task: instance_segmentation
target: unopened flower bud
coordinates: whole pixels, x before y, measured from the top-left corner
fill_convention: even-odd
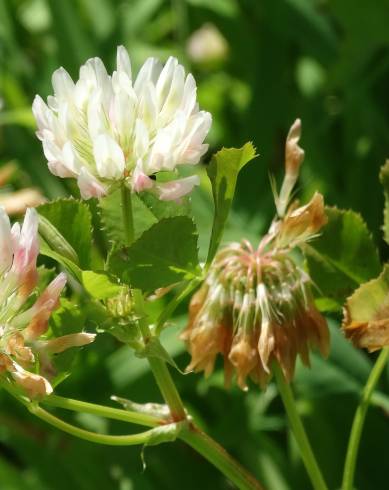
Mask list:
[[[282,218],[288,206],[291,194],[299,175],[299,170],[304,158],[304,150],[298,145],[301,134],[301,120],[297,118],[291,127],[287,136],[285,147],[285,176],[281,188],[280,195],[276,197],[276,204],[278,215]]]

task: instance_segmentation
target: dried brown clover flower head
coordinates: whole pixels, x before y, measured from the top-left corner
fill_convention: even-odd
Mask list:
[[[226,385],[230,384],[232,376],[235,370],[238,385],[243,389],[247,389],[246,379],[250,378],[259,385],[265,386],[269,379],[273,361],[278,363],[288,381],[292,379],[298,354],[304,364],[309,366],[309,350],[317,347],[323,356],[327,356],[329,349],[329,333],[326,321],[315,307],[312,291],[312,281],[305,271],[300,267],[291,254],[291,250],[315,237],[327,220],[322,196],[316,193],[307,205],[300,207],[295,203],[289,204],[289,199],[293,186],[284,182],[280,196],[276,196],[278,215],[256,250],[247,240],[229,245],[218,252],[201,287],[191,300],[189,312],[189,322],[181,337],[187,344],[192,359],[187,370],[204,371],[206,376],[212,372],[218,354],[223,355]],[[298,146],[300,123],[296,120],[289,134],[286,147],[286,179],[296,181],[303,153]],[[292,156],[297,165],[289,165]]]
[[[254,250],[248,241],[229,245],[218,253],[210,269],[207,279],[191,301],[189,324],[181,336],[187,343],[192,359],[187,370],[204,371],[207,376],[212,372],[217,355],[221,353],[224,358],[226,384],[229,384],[235,368],[238,385],[243,389],[247,389],[246,378],[250,377],[254,382],[264,386],[268,381],[273,360],[278,362],[287,380],[293,377],[296,359],[299,354],[305,365],[309,365],[309,349],[316,346],[325,357],[328,353],[329,345],[328,327],[325,320],[315,307],[311,291],[311,282],[309,276],[283,251],[263,253],[259,250]]]

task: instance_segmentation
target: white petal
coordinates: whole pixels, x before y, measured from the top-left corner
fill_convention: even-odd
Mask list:
[[[130,149],[132,145],[131,137],[134,130],[134,123],[136,115],[135,106],[136,102],[126,93],[120,91],[113,98],[109,116],[111,122],[115,128],[119,137],[120,143],[123,149]]]
[[[201,111],[191,118],[190,124],[188,126],[187,133],[179,149],[179,151],[176,157],[180,163],[197,164],[202,156],[207,150],[208,146],[202,144],[210,129],[212,121],[211,113]]]
[[[178,60],[170,56],[162,70],[156,85],[156,89],[159,108],[160,109],[162,108],[169,93],[175,70],[178,64]]]
[[[96,90],[90,97],[89,101],[87,114],[88,126],[89,135],[92,141],[96,138],[99,134],[104,133],[109,130],[108,118],[104,108],[103,102],[103,98],[101,90]]]
[[[141,118],[148,128],[151,130],[155,127],[157,115],[157,105],[155,89],[154,85],[149,81],[144,88],[139,98],[138,117]]]
[[[48,115],[50,111],[48,107],[41,97],[38,94],[34,99],[32,107],[32,111],[35,119],[37,123],[39,129],[45,129],[49,128],[49,122]]]
[[[82,167],[80,174],[77,180],[81,195],[83,199],[87,200],[94,197],[99,198],[104,196],[108,192],[104,185],[100,182],[88,171],[86,167]]]
[[[175,115],[175,113],[180,105],[183,98],[184,87],[185,81],[185,73],[184,68],[179,64],[175,69],[172,81],[169,92],[163,105],[159,118],[160,124],[163,124],[171,120]]]
[[[160,200],[165,201],[178,200],[192,191],[193,187],[200,184],[200,180],[198,175],[192,176],[161,184],[158,184],[156,187],[158,191]]]
[[[73,94],[75,85],[72,79],[68,73],[65,69],[61,67],[53,73],[52,78],[52,83],[55,95],[57,97],[64,99],[70,99]]]
[[[157,81],[162,69],[162,65],[157,59],[153,58],[148,58],[141,68],[139,72],[134,85],[134,89],[137,95],[139,96],[148,82],[152,82],[155,86],[156,81]]]
[[[0,207],[0,276],[10,269],[12,264],[13,252],[13,244],[12,240],[11,231],[10,220],[3,207]]]
[[[148,131],[144,123],[141,119],[137,119],[135,125],[135,130],[134,153],[137,160],[142,158],[148,150],[149,144],[149,136]]]
[[[66,143],[64,147],[64,153],[52,140],[45,139],[43,142],[43,147],[44,153],[48,161],[48,165],[49,169],[53,175],[58,176],[62,178],[74,177],[78,174],[75,170],[75,164],[71,162],[71,157],[69,151],[67,147],[70,143]]]
[[[113,138],[106,134],[101,134],[94,140],[93,150],[97,171],[100,177],[110,179],[122,179],[125,167],[125,158],[121,148]]]
[[[186,78],[185,83],[181,109],[188,117],[195,110],[196,104],[197,89],[195,80],[192,74],[189,73]]]
[[[117,68],[118,72],[125,72],[128,77],[131,80],[132,75],[131,70],[131,64],[129,56],[127,51],[124,46],[119,46],[117,49]]]

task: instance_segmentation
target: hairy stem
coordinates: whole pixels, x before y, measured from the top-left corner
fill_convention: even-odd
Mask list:
[[[124,184],[121,189],[121,194],[122,200],[121,204],[122,206],[123,224],[124,232],[126,243],[126,245],[130,245],[134,239],[134,224],[131,195],[131,192]]]
[[[346,457],[343,476],[342,486],[342,490],[353,490],[353,486],[356,464],[359,447],[363,428],[368,408],[375,388],[389,357],[389,348],[385,348],[380,353],[370,374],[365,386],[358,406],[355,414],[351,430]]]
[[[312,485],[315,490],[327,490],[327,486],[325,482],[313,452],[300,417],[297,411],[293,393],[282,372],[277,363],[273,363],[273,372],[275,376],[280,394],[294,435],[300,450],[301,456],[308,474],[310,478]]]
[[[173,421],[185,420],[186,416],[186,412],[182,401],[166,364],[163,360],[155,357],[148,357],[148,361],[158,386],[170,410]],[[141,291],[135,289],[134,294],[134,302],[136,311],[140,319],[139,324],[140,328],[145,344],[147,344],[151,338],[151,334],[144,309],[143,298]]]

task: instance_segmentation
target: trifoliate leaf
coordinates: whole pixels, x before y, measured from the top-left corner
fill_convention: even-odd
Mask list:
[[[40,215],[50,222],[64,238],[76,253],[78,257],[79,266],[86,270],[90,265],[92,235],[91,214],[87,205],[83,202],[72,199],[62,199],[41,205],[37,209]],[[56,241],[54,235],[49,234],[47,237],[45,233],[44,237],[50,248],[56,253],[62,255],[61,249],[57,250],[55,247]],[[74,262],[67,254],[65,257]],[[52,244],[50,237],[55,241]]]
[[[212,186],[212,191],[214,200],[215,210],[212,233],[208,254],[207,263],[211,262],[217,250],[221,240],[223,231],[231,206],[235,191],[238,174],[243,167],[256,156],[254,146],[250,143],[246,143],[241,149],[229,148],[224,148],[214,155],[207,170]]]
[[[325,208],[328,219],[327,225],[323,228],[320,236],[304,246],[304,251],[310,275],[323,297],[329,299],[332,307],[336,301],[339,309],[348,296],[361,284],[377,276],[381,268],[378,253],[368,228],[360,215],[352,211],[333,208]]]
[[[383,227],[384,237],[385,241],[389,244],[389,160],[387,160],[385,164],[381,169],[380,174],[380,181],[383,186],[384,190],[385,203],[384,212],[384,220]]]
[[[191,209],[189,197],[185,196],[179,200],[181,202],[171,201],[161,201],[159,198],[148,192],[139,195],[140,198],[147,207],[158,221],[162,219],[177,216],[186,216],[190,215],[190,211]]]
[[[191,279],[199,273],[197,241],[198,237],[195,225],[189,217],[180,216],[164,219],[155,224],[130,246],[113,253],[110,258],[109,265],[109,271],[121,278],[124,282],[144,291],[153,291],[158,288],[165,287],[185,279]]]
[[[108,196],[103,198],[99,202],[101,213],[101,220],[104,226],[105,232],[110,240],[116,245],[123,245],[126,243],[125,230],[123,223],[121,192],[122,191],[118,190]],[[158,220],[142,201],[136,194],[131,194],[131,201],[134,223],[134,239],[137,239],[143,232],[151,227]]]

